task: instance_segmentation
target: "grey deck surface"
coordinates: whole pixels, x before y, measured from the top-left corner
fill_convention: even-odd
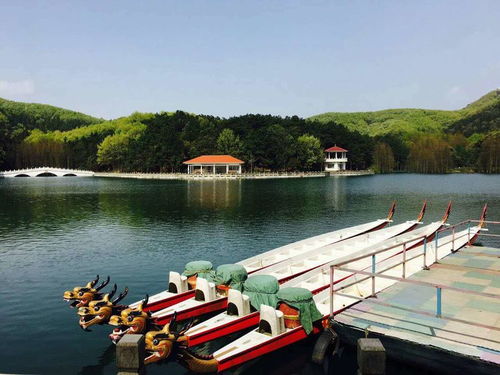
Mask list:
[[[463,249],[442,259],[438,264],[434,264],[429,271],[421,271],[410,278],[474,291],[496,294],[497,298],[486,297],[446,290],[442,292],[442,316],[463,320],[474,324],[463,323],[417,313],[405,311],[396,307],[378,306],[366,300],[335,316],[336,321],[359,329],[439,348],[500,365],[500,249],[471,246]],[[436,313],[436,289],[400,282],[379,293],[377,300],[397,306]],[[494,327],[486,328],[479,325]]]

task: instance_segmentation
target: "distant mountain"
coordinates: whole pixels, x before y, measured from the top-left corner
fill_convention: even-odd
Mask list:
[[[60,130],[68,130],[87,125],[102,122],[103,120],[81,113],[61,108],[43,104],[27,103],[12,101],[0,98],[0,117],[5,119],[11,129],[20,123],[25,130],[39,129],[43,131]]]
[[[474,133],[483,133],[500,129],[500,89],[492,91],[464,108],[459,110],[453,111],[418,109],[392,109],[370,112],[329,112],[313,116],[308,119],[323,122],[334,121],[349,128],[371,136],[394,134],[405,136],[423,132],[428,133],[461,132],[468,136]]]
[[[468,136],[474,133],[485,133],[500,129],[500,89],[497,89],[490,92],[474,102],[468,105],[460,111],[462,118],[456,121],[448,127],[448,130],[453,133],[460,132]]]

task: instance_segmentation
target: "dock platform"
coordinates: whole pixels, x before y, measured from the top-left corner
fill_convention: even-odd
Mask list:
[[[464,373],[487,374],[500,373],[500,249],[491,247],[469,246],[445,257],[438,262],[431,265],[429,269],[416,272],[410,279],[474,292],[482,294],[467,293],[446,289],[438,296],[435,288],[416,284],[399,282],[378,293],[374,304],[370,299],[364,300],[335,315],[332,325],[343,341],[354,344],[358,338],[367,336],[381,339],[387,351],[388,356],[433,371],[448,373]],[[440,307],[441,317],[436,316],[437,303]]]

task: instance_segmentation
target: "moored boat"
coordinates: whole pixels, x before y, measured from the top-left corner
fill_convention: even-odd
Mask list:
[[[282,262],[290,258],[327,245],[335,243],[384,228],[387,224],[391,223],[395,212],[396,205],[395,201],[391,206],[387,218],[337,230],[308,238],[267,251],[236,263],[244,266],[248,273],[251,274],[266,267]],[[194,296],[195,290],[189,282],[188,277],[172,270],[169,274],[168,290],[149,296],[148,303],[143,309],[152,313],[179,303]],[[129,305],[130,308],[136,308],[142,303],[142,299]]]
[[[251,312],[252,308],[257,309],[250,297],[236,290],[231,290],[228,297],[228,308],[223,312],[194,326],[185,332],[182,338],[182,345],[191,347],[258,325],[259,321],[259,311]],[[437,231],[442,228],[449,215],[445,214],[442,220],[435,222],[414,230],[389,239],[382,244],[378,243],[362,250],[365,254],[383,247],[389,248],[396,245],[406,243],[406,251],[421,244],[424,237],[428,243]],[[312,270],[287,282],[283,283],[281,287],[299,287],[307,289],[316,294],[327,288],[330,284],[329,267],[325,266]],[[403,244],[384,253],[384,259],[399,254],[403,249]],[[355,267],[366,270],[370,268],[370,261],[366,259],[356,263]],[[350,277],[352,273],[345,273],[344,278]],[[446,211],[449,212],[450,205]]]
[[[336,257],[357,251],[411,230],[420,224],[425,212],[426,202],[425,202],[419,214],[417,220],[409,221],[383,229],[367,233],[297,255],[283,261],[256,271],[252,275],[266,274],[275,276],[279,282],[283,283],[291,279],[329,262]],[[215,284],[206,279],[198,278],[195,296],[156,312],[151,315],[157,324],[164,325],[168,323],[175,312],[178,320],[188,319],[202,315],[223,310],[227,307],[227,294],[218,292]]]
[[[256,275],[250,277],[245,283],[243,294],[236,290],[230,290],[228,298],[228,307],[225,311],[213,317],[183,331],[182,334],[172,335],[168,328],[149,332],[146,336],[146,343],[150,348],[153,340],[157,340],[156,346],[159,350],[153,351],[147,358],[147,363],[157,362],[165,359],[171,352],[171,350],[162,350],[173,345],[164,341],[175,341],[174,345],[184,348],[196,346],[212,340],[250,328],[259,324],[259,303],[266,304],[273,307],[276,303],[275,298],[279,288],[277,279],[269,275]],[[403,243],[407,250],[419,245],[424,241],[430,241],[438,229],[442,228],[448,218],[451,208],[451,202],[441,220],[427,225],[410,232],[393,237],[381,244],[379,243],[363,250],[363,253],[368,253],[381,247],[386,248],[394,247],[384,255],[384,259],[395,255],[403,250]],[[298,287],[306,289],[316,294],[327,288],[330,283],[329,266],[314,269],[283,284],[281,288],[292,287]],[[370,266],[369,261],[358,261],[356,266],[362,268],[363,264],[367,270]],[[345,279],[353,274],[345,274]]]
[[[335,272],[333,283],[336,289],[344,288],[341,296],[336,296],[331,307],[332,302],[330,290],[324,290],[313,297],[315,307],[320,314],[307,331],[303,325],[294,326],[286,325],[283,312],[268,306],[263,305],[260,312],[259,328],[251,331],[208,356],[201,356],[189,349],[180,349],[180,362],[190,370],[200,372],[220,372],[234,367],[301,340],[312,334],[321,332],[331,312],[335,314],[358,302],[360,298],[366,298],[394,284],[398,280],[375,277],[376,283],[372,283],[372,277],[360,276],[354,276],[356,284],[350,278],[346,279],[342,272]],[[382,269],[381,275],[398,276],[404,271],[407,278],[422,269],[422,256],[438,260],[468,244],[474,242],[478,235],[485,219],[486,211],[486,205],[478,225],[440,238],[440,246],[435,242],[419,245],[405,251],[407,261],[403,263],[396,256],[391,256],[376,264],[378,269]],[[361,251],[351,256],[353,262],[349,264],[349,268],[359,269],[354,265],[359,260],[360,256],[370,256],[370,252]]]
[[[164,321],[158,321],[150,316],[157,311],[182,302],[189,299],[194,299],[196,288],[190,289],[196,284],[199,275],[203,276],[211,271],[211,262],[189,262],[188,266],[193,264],[193,270],[202,268],[201,272],[189,270],[189,273],[182,275],[176,272],[169,272],[169,290],[151,296],[147,296],[145,300],[135,302],[122,311],[119,316],[113,316],[109,323],[118,327],[109,336],[115,344],[125,333],[140,333],[152,328],[158,328],[158,324],[163,325]],[[387,218],[377,220],[363,224],[330,232],[295,242],[266,252],[236,263],[245,269],[247,274],[252,274],[268,267],[280,264],[290,257],[294,258],[303,253],[307,253],[324,246],[345,241],[362,235],[380,230],[392,221],[395,212],[396,202],[391,205]],[[224,298],[216,303],[222,303],[222,307],[212,305],[207,307],[207,312],[216,311],[224,308]],[[425,212],[425,203],[419,215],[418,220],[422,219]],[[406,225],[405,230],[413,228],[417,223]]]

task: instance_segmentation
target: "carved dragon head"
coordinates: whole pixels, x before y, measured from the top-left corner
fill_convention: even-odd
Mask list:
[[[143,310],[147,305],[149,297],[147,294],[146,297],[136,308],[126,308],[121,311],[119,315],[112,315],[109,320],[109,325],[117,326],[109,336],[109,338],[116,344],[126,333],[135,334],[140,334],[146,332],[150,327],[151,317],[151,313]]]
[[[98,292],[108,284],[110,280],[109,276],[99,285],[95,287],[100,278],[98,274],[95,279],[87,283],[85,287],[76,287],[71,291],[65,291],[63,297],[66,301],[71,302],[69,306],[80,308],[88,305],[90,301],[95,300],[102,299],[102,294]]]
[[[187,322],[177,330],[171,329],[175,326],[176,316],[175,312],[171,321],[160,330],[146,332],[145,341],[145,346],[147,355],[143,363],[148,364],[161,361],[166,359],[171,355],[175,348],[183,349],[187,348],[186,343],[187,339],[184,333],[192,327],[195,321],[192,319]]]
[[[97,324],[102,324],[107,323],[112,315],[118,313],[125,308],[125,306],[116,304],[126,296],[128,292],[128,288],[125,288],[124,290],[116,299],[112,300],[112,298],[116,292],[116,284],[115,284],[112,291],[104,296],[101,300],[94,300],[89,303],[88,307],[80,307],[77,314],[80,315],[79,326],[86,331],[91,326]]]

